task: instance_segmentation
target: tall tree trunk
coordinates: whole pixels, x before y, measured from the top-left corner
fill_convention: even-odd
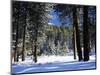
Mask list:
[[[36,35],[34,43],[34,61],[36,64],[37,60],[37,33],[36,31]]]
[[[25,35],[26,29],[26,25],[24,25],[23,30],[23,41],[22,54],[22,61],[26,60],[25,59]],[[26,24],[26,23],[25,22],[25,24]]]
[[[83,14],[84,12],[83,17],[83,40],[84,52],[84,61],[88,61],[89,59],[89,53],[90,49],[89,44],[90,40],[89,42],[89,35],[88,22],[88,8],[89,7],[85,6],[83,8]]]
[[[92,28],[92,23],[90,23],[90,19],[88,17],[88,29],[89,35],[88,33],[89,41],[89,50],[90,48],[89,53],[91,52],[92,44],[92,36],[91,38],[92,32],[91,33],[92,29],[91,26]]]
[[[17,21],[16,30],[16,39],[15,46],[14,57],[14,61],[17,62],[18,62],[19,54],[19,52],[17,48],[18,48],[18,39],[19,35],[18,37],[19,33],[19,12],[20,14],[19,10],[16,14],[17,18],[15,19],[17,19],[16,23]],[[20,6],[19,4],[18,6]],[[18,8],[17,9],[18,11]]]
[[[74,7],[73,12],[73,24],[75,28],[76,32],[76,39],[77,49],[78,57],[79,61],[82,60],[82,52],[80,42],[80,37],[78,24],[77,17],[77,9],[78,8]]]
[[[38,29],[37,31],[38,27],[38,21],[37,23],[35,30],[35,34],[34,47],[34,61],[36,64],[37,60],[37,43],[38,33]],[[37,15],[37,20],[38,20],[38,16]]]
[[[17,62],[18,60],[18,53],[17,49],[18,39],[18,29],[19,27],[17,22],[16,29],[16,39],[15,46],[14,57],[14,61]]]
[[[76,59],[76,49],[77,51],[76,42],[76,31],[74,25],[73,28],[73,39],[72,40],[73,44],[73,48],[74,50],[73,51],[74,55],[74,59]]]
[[[34,58],[34,49],[33,38],[31,36],[30,40],[31,44],[31,48],[33,57]],[[32,60],[34,61],[34,59]]]
[[[25,9],[23,13],[24,20],[23,18],[24,22],[23,31],[23,40],[22,53],[22,61],[26,60],[25,59],[25,37],[26,31],[27,21],[26,23],[27,19],[27,4],[23,4],[25,5]]]

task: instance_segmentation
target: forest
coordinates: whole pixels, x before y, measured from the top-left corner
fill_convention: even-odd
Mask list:
[[[53,56],[51,55],[60,56],[67,56],[68,54],[68,53],[72,52],[73,59],[78,59],[78,61],[89,61],[90,59],[91,52],[94,52],[91,50],[94,50],[95,55],[96,53],[96,6],[78,5],[63,4],[49,3],[31,2],[13,1],[12,2],[12,13],[11,17],[12,21],[11,30],[11,55],[12,61],[17,62],[21,59],[21,61],[25,61],[27,56],[31,57],[31,58],[36,64],[38,61],[38,57],[43,56]]]

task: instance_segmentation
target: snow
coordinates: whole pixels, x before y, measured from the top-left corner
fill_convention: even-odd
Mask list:
[[[82,61],[78,62],[78,60],[74,60],[73,57],[74,56],[70,56],[66,55],[68,56],[42,56],[38,57],[38,62],[36,63],[33,62],[31,58],[27,57],[25,61],[23,62],[21,61],[17,63],[12,63],[12,73],[16,74],[19,73],[33,73],[44,72],[59,71],[68,71],[77,70],[92,69],[96,69],[96,64],[95,55],[91,55],[90,58],[90,60],[86,62]]]

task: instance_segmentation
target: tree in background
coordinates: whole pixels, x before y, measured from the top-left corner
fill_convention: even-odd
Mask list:
[[[77,6],[71,6],[70,4],[70,6],[62,4],[57,4],[59,5],[56,5],[55,9],[57,13],[58,11],[58,13],[63,24],[66,24],[66,16],[69,17],[67,19],[70,18],[70,20],[71,18],[70,23],[72,19],[73,25],[73,40],[74,54],[74,59],[76,59],[76,52],[75,54],[77,48],[78,58],[79,56],[79,61],[82,60],[82,54],[80,41],[80,37],[78,25],[80,24],[78,24],[78,20],[77,15],[78,17],[77,12]],[[60,15],[59,13],[60,11]]]
[[[96,36],[95,38],[96,32],[96,26],[95,28],[96,23],[95,19],[96,15],[95,7],[82,6],[74,5],[56,4],[47,3],[43,3],[35,2],[36,3],[29,2],[13,1],[12,4],[12,26],[12,47],[14,55],[14,61],[17,62],[21,56],[22,61],[24,61],[27,54],[28,55],[32,55],[32,58],[35,63],[37,62],[37,56],[40,56],[41,54],[48,55],[67,55],[67,52],[73,50],[74,59],[76,59],[76,55],[78,54],[78,57],[79,61],[82,60],[82,51],[81,49],[83,45],[84,49],[83,47],[84,56],[84,61],[88,61],[89,60],[89,56],[90,48],[94,47],[95,46],[95,42]],[[52,25],[48,23],[50,19],[53,19],[53,15],[50,14],[51,12],[56,13],[56,14],[59,18],[60,25]],[[80,13],[81,11],[81,15]]]
[[[12,25],[13,23],[12,31],[13,35],[12,40],[13,38],[12,43],[14,44],[13,48],[14,46],[13,50],[14,48],[14,61],[17,62],[18,62],[18,51],[19,53],[18,48],[18,44],[19,30],[19,15],[20,11],[18,10],[20,5],[21,4],[19,4],[15,2],[16,3],[13,3],[12,7],[13,11],[13,15],[12,16],[13,20]],[[14,41],[15,41],[15,42],[14,43]]]
[[[43,41],[43,39],[42,37],[46,37],[45,36],[46,25],[48,24],[48,21],[49,17],[47,16],[49,16],[48,13],[51,9],[52,11],[52,4],[50,5],[51,4],[38,3],[32,4],[34,3],[28,3],[30,4],[29,13],[29,27],[28,27],[30,34],[32,37],[29,38],[32,38],[32,41],[34,45],[32,47],[34,47],[34,49],[32,48],[33,49],[32,53],[33,51],[33,57],[35,62],[37,62],[37,49],[39,49],[39,45],[41,44],[40,41],[42,41],[38,38],[41,37]]]
[[[27,24],[26,21],[28,12],[27,11],[27,3],[19,3],[21,4],[20,8],[22,9],[20,9],[21,13],[20,11],[21,18],[20,16],[21,20],[19,20],[23,23],[21,24],[23,28],[22,31],[23,29],[22,34],[23,34],[22,39],[22,61],[26,60],[25,59],[25,41],[26,29]]]
[[[90,37],[90,51],[91,53],[94,47],[95,49],[96,41],[96,7],[92,6],[88,7],[88,19],[89,31],[90,35],[89,33]]]

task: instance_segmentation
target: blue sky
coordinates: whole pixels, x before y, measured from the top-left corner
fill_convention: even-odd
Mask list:
[[[49,23],[53,23],[55,25],[61,25],[60,19],[59,18],[56,12],[52,11],[51,13],[50,11],[50,15],[54,16],[53,17],[50,21],[49,19]]]
[[[57,13],[58,12],[51,11],[50,14],[51,15],[54,17],[50,20],[49,19],[49,23],[53,24],[54,25],[62,25],[62,24]],[[72,24],[70,18],[67,17],[62,21],[68,25],[71,25]]]

